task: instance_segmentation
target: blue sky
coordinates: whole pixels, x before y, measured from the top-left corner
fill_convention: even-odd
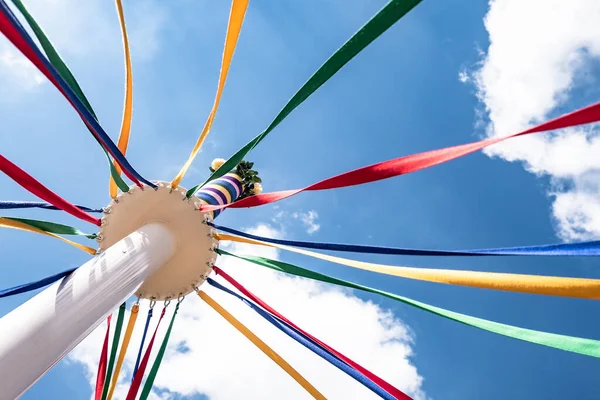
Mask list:
[[[498,96],[483,73],[491,39],[483,20],[489,9],[489,3],[425,1],[364,51],[300,107],[248,156],[260,172],[266,191],[299,187],[339,173],[385,159],[479,139],[502,124],[488,114]],[[525,156],[512,156],[509,148],[491,158],[482,152],[425,171],[377,183],[334,191],[304,193],[269,207],[229,210],[219,217],[220,224],[242,229],[268,224],[286,238],[428,248],[473,248],[550,243],[573,237],[557,209],[556,196],[581,182],[551,169],[552,159],[542,169]],[[134,5],[126,1],[125,10],[130,26],[134,68],[134,120],[128,160],[148,179],[171,180],[190,151],[213,102],[229,5],[184,0],[168,5],[146,0]],[[381,1],[351,2],[331,1],[251,2],[212,133],[182,185],[190,187],[205,179],[211,159],[229,156],[263,129],[291,96],[323,61],[385,3]],[[389,310],[410,329],[413,338],[411,362],[423,379],[420,390],[431,399],[596,398],[598,360],[509,339],[463,326],[376,296],[354,293]],[[32,73],[12,74],[4,56],[0,81],[7,94],[0,99],[0,116],[5,134],[0,135],[2,153],[71,202],[97,207],[108,204],[107,171],[104,156],[73,110],[49,84],[37,84]],[[600,326],[593,318],[599,307],[591,301],[498,292],[411,281],[363,272],[290,254],[279,254],[283,260],[456,311],[522,327],[589,338],[600,338]],[[77,77],[94,106],[105,129],[116,139],[120,123],[123,91],[123,71],[117,22],[112,4],[76,5],[74,16],[59,22],[67,0],[60,0],[54,12],[38,16]],[[5,288],[84,263],[86,255],[59,242],[27,233],[2,230],[0,236],[4,268],[0,269],[0,280]],[[585,277],[598,277],[593,260],[536,258],[460,259],[366,256],[352,258],[401,265]],[[529,115],[534,119],[598,100],[598,89],[588,89],[598,77],[593,47],[565,87],[548,82],[564,98]],[[75,362],[62,362],[22,398],[87,398],[91,392],[85,370]],[[29,211],[10,213],[71,224],[90,231],[94,228],[59,212]],[[1,177],[2,199],[29,200],[32,196],[5,177]],[[293,212],[305,213],[316,211],[320,229],[310,234]],[[0,301],[1,316],[30,297],[24,295]],[[598,235],[592,226],[586,237]],[[578,149],[568,148],[574,158]]]

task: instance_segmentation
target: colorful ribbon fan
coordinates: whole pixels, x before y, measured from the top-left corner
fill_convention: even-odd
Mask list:
[[[416,280],[507,291],[600,300],[600,280],[591,279],[425,268],[375,264],[320,253],[312,250],[373,254],[460,257],[507,256],[600,256],[600,241],[565,243],[524,247],[454,250],[389,247],[283,240],[258,236],[216,224],[212,221],[226,208],[247,208],[275,202],[305,191],[325,190],[363,184],[410,173],[446,162],[514,137],[593,123],[600,121],[600,103],[587,106],[516,134],[396,158],[334,176],[300,189],[262,193],[261,181],[251,162],[243,161],[247,154],[260,143],[293,111],[366,47],[418,4],[421,0],[392,0],[341,47],[312,75],[264,130],[227,160],[215,160],[211,166],[211,175],[203,182],[186,191],[179,186],[210,131],[216,115],[249,0],[232,0],[220,73],[213,106],[192,152],[177,175],[168,183],[146,180],[126,159],[132,116],[132,75],[129,45],[121,0],[116,3],[123,38],[126,72],[124,111],[119,138],[116,144],[100,125],[93,109],[76,80],[38,24],[20,0],[12,0],[40,44],[40,49],[4,0],[0,0],[0,30],[19,51],[56,87],[73,107],[105,153],[110,167],[109,195],[114,200],[106,209],[90,208],[71,204],[0,154],[0,170],[44,202],[2,201],[0,209],[38,208],[63,211],[101,228],[98,233],[85,233],[73,227],[51,222],[13,217],[0,217],[0,226],[38,233],[57,238],[95,256],[99,250],[67,239],[63,235],[73,235],[98,241],[101,251],[107,251],[115,243],[152,218],[167,219],[176,232],[179,228],[189,236],[209,231],[206,248],[195,241],[186,257],[195,258],[193,251],[208,252],[207,264],[200,268],[193,264],[185,271],[170,263],[143,284],[136,294],[151,303],[145,322],[127,400],[148,398],[159,369],[182,299],[193,289],[198,296],[277,364],[314,398],[325,399],[318,389],[320,382],[310,382],[255,334],[199,287],[204,282],[239,299],[269,323],[381,397],[387,399],[410,399],[409,395],[300,327],[258,297],[217,265],[220,257],[235,257],[283,273],[376,294],[441,317],[496,334],[591,357],[600,357],[600,341],[521,328],[448,310],[374,288],[328,276],[284,262],[255,256],[232,254],[217,247],[221,240],[276,248],[358,269]],[[138,298],[125,324],[126,303],[121,304],[115,315],[109,316],[99,363],[94,396],[96,400],[112,399],[139,314]],[[0,291],[0,298],[34,290],[70,278],[78,269],[71,269],[39,280]],[[167,309],[172,299],[176,305],[154,360],[149,360]],[[177,282],[165,292],[163,285],[166,276],[194,274],[192,285]],[[153,329],[149,330],[157,301],[165,301]],[[131,186],[122,179],[122,172],[132,182]],[[114,335],[110,338],[110,324],[115,324]]]

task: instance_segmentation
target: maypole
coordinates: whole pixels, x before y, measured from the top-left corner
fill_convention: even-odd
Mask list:
[[[56,283],[0,319],[0,374],[3,378],[0,399],[12,400],[20,396],[46,372],[65,356],[115,309],[135,292],[146,278],[155,272],[171,258],[175,250],[174,236],[164,224],[152,223],[144,226],[125,237],[80,267],[65,279]]]
[[[513,274],[481,271],[384,265],[350,259],[303,249],[372,254],[427,256],[600,256],[600,241],[501,248],[446,250],[313,242],[264,237],[213,223],[215,218],[226,208],[249,208],[273,203],[306,191],[329,190],[370,183],[433,167],[519,136],[600,122],[599,102],[514,134],[400,157],[339,174],[301,188],[263,193],[259,173],[244,158],[299,106],[364,49],[418,4],[422,0],[391,0],[323,64],[290,99],[267,127],[228,159],[215,159],[210,166],[211,175],[202,183],[185,190],[180,184],[210,131],[216,115],[249,0],[232,0],[215,100],[202,131],[180,172],[169,182],[147,180],[134,169],[125,156],[131,131],[133,105],[131,59],[121,0],[115,0],[122,32],[125,61],[125,102],[118,146],[103,128],[77,81],[45,34],[20,0],[12,0],[39,42],[39,47],[4,0],[0,0],[0,32],[60,91],[77,112],[108,158],[111,170],[110,195],[112,202],[102,209],[77,206],[67,201],[0,154],[0,170],[29,192],[49,203],[0,201],[0,209],[33,208],[60,209],[99,228],[98,233],[87,234],[74,227],[46,221],[0,216],[0,226],[33,232],[55,238],[96,256],[79,268],[0,291],[1,298],[53,285],[0,320],[0,400],[18,398],[119,306],[110,353],[108,347],[111,330],[108,323],[98,369],[94,400],[112,400],[138,314],[138,305],[134,305],[121,342],[121,336],[127,299],[133,294],[151,302],[126,400],[147,400],[159,370],[180,304],[187,294],[194,293],[318,400],[326,397],[253,332],[205,292],[201,286],[206,280],[211,286],[241,300],[266,321],[385,400],[409,400],[410,396],[289,320],[217,265],[217,256],[235,257],[278,272],[383,296],[443,318],[498,335],[588,356],[600,358],[600,341],[513,326],[437,307],[389,292],[315,272],[278,260],[230,253],[218,245],[221,241],[273,247],[305,256],[371,272],[415,280],[531,294],[600,299],[600,279]],[[62,235],[73,235],[97,240],[99,250],[68,239]],[[159,328],[170,302],[177,301],[164,336]],[[159,330],[163,338],[150,368],[150,357]],[[154,305],[164,301],[159,315],[152,320]],[[134,184],[129,187],[121,177],[121,172]],[[235,291],[215,279],[225,280]],[[103,213],[100,219],[89,213]]]

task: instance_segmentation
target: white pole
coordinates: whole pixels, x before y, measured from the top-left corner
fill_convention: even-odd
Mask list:
[[[175,240],[170,231],[163,224],[151,223],[130,234],[76,270],[73,274],[48,288],[0,319],[0,399],[12,400],[19,397],[43,375],[65,356],[116,308],[124,301],[130,297],[147,277],[161,267],[174,254]]]

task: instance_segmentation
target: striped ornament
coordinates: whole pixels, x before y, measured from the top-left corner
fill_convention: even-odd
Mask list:
[[[212,205],[222,205],[232,203],[240,196],[243,191],[242,180],[236,173],[229,173],[221,177],[212,181],[208,184],[198,191],[196,195],[203,204]],[[222,209],[211,211],[214,220],[221,212]]]

